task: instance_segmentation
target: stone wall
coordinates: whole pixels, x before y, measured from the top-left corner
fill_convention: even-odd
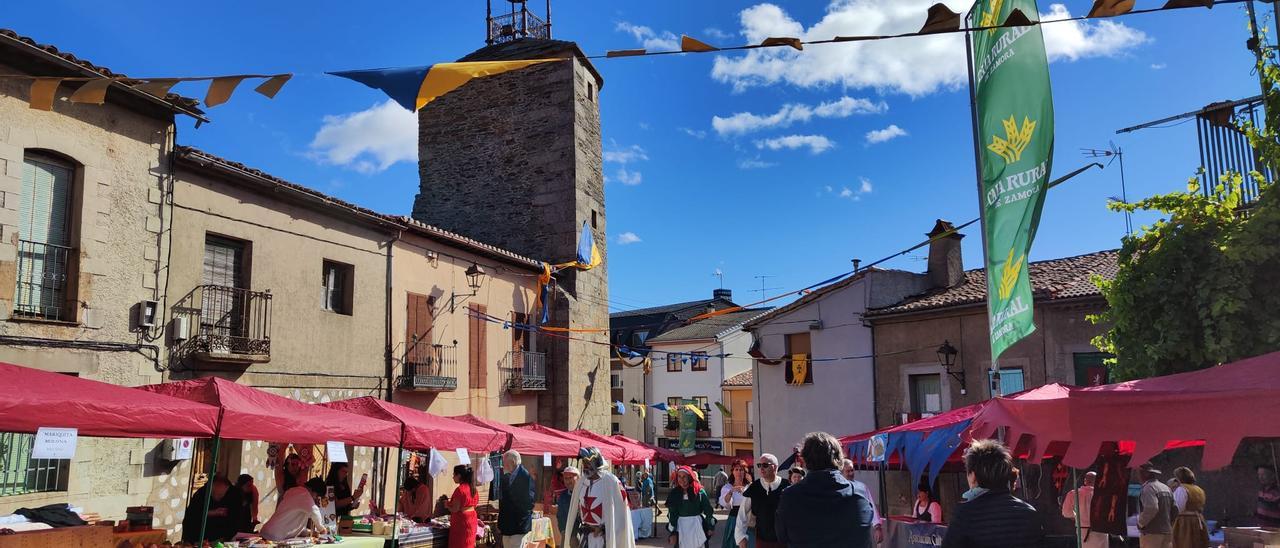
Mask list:
[[[608,326],[604,196],[597,80],[577,59],[566,63],[548,63],[472,81],[431,103],[419,113],[419,154],[421,189],[413,207],[413,218],[549,263],[571,261],[575,256],[582,223],[592,223],[606,265],[587,272],[569,270],[557,274],[558,294],[552,301],[549,326],[596,327]],[[539,399],[539,422],[558,428],[586,428],[606,434],[609,428],[608,397],[609,353],[604,345],[546,336],[550,391]],[[604,334],[577,334],[574,338],[605,342]]]
[[[70,83],[63,86],[51,111],[32,110],[28,105],[28,81],[9,79],[0,82],[0,336],[47,339],[39,346],[8,339],[0,347],[0,361],[128,386],[159,382],[162,376],[152,358],[155,350],[103,352],[69,348],[78,342],[113,342],[133,345],[154,344],[159,330],[141,329],[133,321],[136,305],[143,300],[160,299],[165,291],[163,276],[157,276],[160,258],[167,252],[168,211],[161,207],[173,142],[172,115],[166,112],[137,112],[110,101],[104,105],[71,104],[65,100],[74,89]],[[60,157],[74,167],[74,196],[72,206],[72,251],[68,277],[71,299],[67,322],[30,322],[13,316],[18,241],[24,237],[18,230],[24,156],[34,150]],[[153,484],[169,479],[153,470],[155,440],[81,439],[70,468],[68,491],[0,497],[0,516],[20,507],[70,501],[110,519],[123,517],[126,506],[144,504]],[[0,73],[21,72],[0,63]]]

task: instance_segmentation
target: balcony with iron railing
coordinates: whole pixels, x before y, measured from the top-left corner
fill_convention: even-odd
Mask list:
[[[272,294],[268,291],[256,291],[240,288],[202,284],[184,298],[174,307],[175,322],[183,322],[190,333],[181,333],[182,328],[176,329],[174,337],[179,357],[191,357],[203,361],[236,364],[262,363],[270,360],[271,342],[270,335]],[[190,337],[185,340],[178,340],[184,336]]]
[[[547,382],[545,360],[545,354],[539,352],[523,351],[510,351],[499,366],[504,376],[504,384],[510,392],[543,391],[547,389]]]
[[[680,427],[680,419],[676,417],[672,417],[668,415],[665,422],[664,429],[664,436],[669,437],[674,437],[679,435]],[[696,418],[695,433],[696,437],[703,438],[710,437],[711,433],[709,420],[702,418]],[[710,410],[708,407],[703,409],[704,416],[710,416]]]
[[[753,426],[750,421],[742,420],[723,420],[724,437],[731,438],[751,438],[753,434]]]
[[[402,390],[415,391],[441,392],[456,390],[458,381],[457,374],[457,346],[436,345],[412,346],[405,356],[402,366],[402,371],[397,380],[397,387]]]
[[[506,14],[488,17],[488,24],[487,41],[491,44],[501,44],[524,38],[550,39],[550,24],[526,10],[521,10]]]
[[[18,318],[52,321],[75,321],[74,299],[69,298],[68,286],[75,248],[46,243],[24,240],[18,240],[16,283],[14,301],[14,316]]]

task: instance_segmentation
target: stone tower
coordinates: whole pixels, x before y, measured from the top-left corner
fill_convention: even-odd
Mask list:
[[[598,96],[603,80],[575,43],[550,39],[550,27],[527,10],[522,2],[512,2],[512,14],[488,18],[488,45],[459,60],[470,61],[564,58],[565,62],[545,63],[494,76],[475,79],[429,104],[419,112],[420,190],[411,213],[415,219],[552,264],[574,260],[583,222],[591,225],[606,263],[590,271],[565,270],[557,274],[557,294],[552,300],[549,326],[608,327],[606,225]],[[538,397],[539,423],[563,429],[585,428],[608,435],[610,424],[609,348],[604,345],[541,335],[537,349],[546,353],[548,389]],[[605,334],[574,334],[575,338],[608,342]]]

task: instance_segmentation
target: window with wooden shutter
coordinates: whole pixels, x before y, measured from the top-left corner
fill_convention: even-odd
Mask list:
[[[72,237],[74,166],[54,158],[37,154],[29,154],[24,157],[21,192],[18,202],[19,213],[17,266],[14,308],[16,314],[54,320],[74,320],[74,297],[71,293]]]
[[[479,304],[469,304],[470,313],[468,317],[469,333],[469,346],[468,350],[470,375],[470,386],[474,389],[487,389],[486,345],[487,341],[486,336],[487,322],[482,317],[486,312],[486,308]]]
[[[405,344],[406,348],[405,362],[412,364],[425,364],[429,362],[433,343],[432,333],[433,321],[432,310],[434,306],[434,298],[426,295],[407,293],[407,319]]]

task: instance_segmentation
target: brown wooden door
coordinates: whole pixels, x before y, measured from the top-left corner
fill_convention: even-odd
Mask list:
[[[431,362],[430,358],[433,342],[432,337],[434,298],[430,296],[408,293],[407,298],[406,332],[404,361],[409,366],[422,366]],[[438,374],[430,372],[418,372],[422,374]]]
[[[479,412],[480,416],[485,416],[487,396],[487,341],[486,332],[488,324],[482,315],[486,314],[486,307],[479,304],[470,304],[468,318],[468,350],[469,388],[471,396],[470,409],[473,413]]]

